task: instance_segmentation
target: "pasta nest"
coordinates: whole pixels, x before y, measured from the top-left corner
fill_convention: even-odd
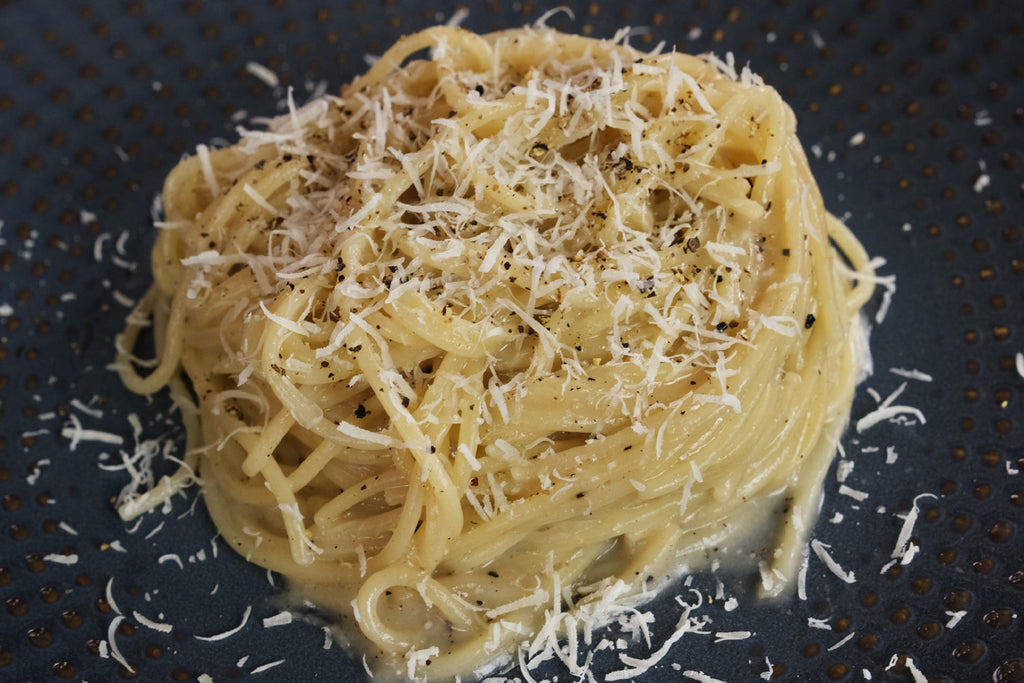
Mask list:
[[[601,605],[610,590],[629,596],[743,531],[744,510],[773,493],[789,509],[778,538],[765,543],[781,587],[791,577],[828,463],[845,422],[859,365],[856,315],[871,290],[856,280],[868,269],[866,255],[846,227],[826,211],[796,135],[794,115],[774,90],[748,71],[711,57],[635,50],[624,39],[594,40],[538,27],[482,35],[441,26],[404,38],[340,93],[296,106],[222,150],[200,149],[171,172],[162,195],[166,215],[153,253],[154,285],[121,343],[130,350],[145,318],[154,320],[159,364],[149,375],[122,364],[127,385],[146,394],[170,383],[190,425],[190,453],[199,459],[207,505],[224,536],[247,558],[281,573],[352,626],[350,636],[386,670],[440,678],[466,672],[532,638],[534,655],[545,623]],[[138,512],[160,496],[128,501]]]

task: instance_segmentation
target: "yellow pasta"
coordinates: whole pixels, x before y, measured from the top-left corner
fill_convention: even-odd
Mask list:
[[[795,133],[795,117],[776,92],[753,75],[710,57],[639,52],[620,39],[596,41],[539,26],[484,35],[439,26],[402,39],[341,93],[295,108],[232,146],[184,159],[167,178],[163,199],[167,218],[153,251],[154,284],[120,341],[122,380],[134,391],[148,394],[169,385],[189,416],[191,457],[198,459],[206,505],[222,534],[242,556],[285,575],[293,587],[349,622],[352,644],[380,675],[443,680],[470,673],[540,638],[557,619],[615,594],[628,598],[711,547],[741,535],[745,510],[764,501],[788,501],[777,544],[766,557],[778,580],[765,591],[778,594],[794,573],[828,465],[846,421],[860,364],[858,311],[870,295],[868,257],[848,229],[826,211]],[[156,369],[139,372],[129,356],[141,327],[152,318],[157,340]],[[126,505],[125,516],[148,510],[192,480],[184,471]]]

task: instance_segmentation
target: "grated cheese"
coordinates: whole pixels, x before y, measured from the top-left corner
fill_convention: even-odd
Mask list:
[[[118,434],[106,431],[83,428],[82,423],[75,414],[69,414],[69,423],[64,426],[61,431],[61,436],[70,440],[69,449],[73,451],[77,448],[80,443],[84,441],[92,441],[114,445],[122,445],[124,442],[124,438]]]
[[[894,368],[896,367],[888,369],[891,373],[910,379],[926,382],[932,382],[933,380],[932,376],[928,374],[915,369],[911,369],[909,370],[901,368]]]
[[[290,624],[293,620],[293,616],[291,612],[283,611],[270,617],[265,617],[262,621],[264,628],[270,628]]]
[[[382,434],[364,429],[344,420],[339,420],[336,430],[348,436],[373,444],[389,447],[399,447],[403,444],[392,437]]]
[[[120,615],[122,612],[115,600],[112,593],[112,589],[114,578],[110,577],[105,587],[105,595],[107,603],[116,614]]]
[[[842,483],[846,481],[856,465],[854,461],[843,458],[838,461],[837,465],[836,478],[838,482]]]
[[[280,83],[279,79],[275,72],[258,62],[250,61],[245,64],[245,70],[269,87],[274,88],[278,87]]]
[[[714,642],[719,643],[727,641],[744,640],[749,639],[753,634],[749,631],[726,631],[724,632],[715,632],[714,637],[715,638]]]
[[[102,418],[104,413],[101,409],[87,405],[77,398],[73,398],[69,403],[75,409],[89,416],[97,419]]]
[[[813,539],[810,544],[811,548],[817,556],[826,566],[832,573],[846,583],[855,583],[855,578],[854,571],[847,572],[832,558],[828,551],[831,546],[821,543],[818,539]]]
[[[856,632],[852,632],[828,648],[828,651],[831,652],[836,650],[840,648],[851,640],[854,636]]]
[[[902,518],[903,522],[894,547],[890,556],[895,559],[900,560],[902,564],[908,564],[918,550],[918,546],[911,543],[911,535],[919,514],[918,501],[925,498],[937,498],[935,494],[925,493],[915,497],[912,503],[911,510]]]
[[[255,203],[273,216],[278,216],[279,214],[278,210],[271,204],[254,188],[250,184],[246,183],[243,186],[243,190]]]
[[[116,643],[116,638],[117,630],[121,622],[125,620],[125,616],[118,615],[113,618],[108,626],[107,635],[107,639],[105,642],[109,643],[110,655],[130,672],[135,673],[136,669],[127,662]]]
[[[906,387],[906,383],[903,383],[894,391],[871,412],[856,421],[856,432],[861,433],[884,421],[896,421],[900,416],[911,415],[921,424],[925,424],[926,420],[922,412],[915,407],[902,405],[892,405],[893,401],[901,394]]]
[[[184,569],[183,563],[179,555],[175,553],[166,553],[168,554],[161,555],[158,559],[158,563],[162,564],[169,561],[174,562],[178,564],[179,569]]]
[[[210,149],[204,144],[198,144],[196,150],[202,172],[210,194],[215,197],[220,194],[220,187],[210,157]]]
[[[686,634],[694,631],[695,625],[694,621],[690,619],[691,606],[687,605],[676,626],[675,630],[658,649],[648,657],[642,659],[623,654],[619,654],[619,660],[631,668],[609,672],[605,677],[605,681],[628,680],[641,676],[662,660],[674,644],[680,640]]]
[[[914,661],[910,656],[907,656],[905,662],[907,668],[914,680],[914,683],[928,683],[928,677],[921,672]]]
[[[44,467],[52,464],[50,459],[45,458],[37,461],[33,465],[32,470],[29,475],[26,476],[26,481],[30,486],[34,486],[37,482],[42,473]],[[51,499],[50,504],[56,502]]]
[[[165,633],[169,633],[174,629],[170,624],[153,621],[138,612],[133,610],[132,614],[134,619],[144,626],[153,630]]]
[[[257,674],[262,673],[275,667],[285,662],[285,659],[280,659],[259,666],[251,670],[249,674]]]
[[[853,489],[844,484],[839,487],[838,493],[850,497],[859,502],[863,501],[869,497],[869,493]]]
[[[65,565],[75,565],[79,560],[79,556],[73,553],[67,555],[60,553],[53,553],[43,556],[44,561]]]
[[[210,642],[223,640],[232,636],[241,631],[246,625],[252,610],[252,606],[247,606],[242,617],[241,623],[237,626],[226,631],[210,636],[193,636],[198,640]]]
[[[958,611],[946,611],[945,614],[950,617],[945,626],[947,629],[951,629],[957,626],[965,615],[967,614],[966,610],[960,610]]]
[[[539,587],[531,594],[487,611],[485,614],[489,619],[493,619],[501,615],[521,609],[535,606],[543,604],[549,600],[549,592]]]

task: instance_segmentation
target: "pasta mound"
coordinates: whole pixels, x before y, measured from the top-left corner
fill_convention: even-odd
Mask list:
[[[296,107],[223,150],[200,149],[172,170],[162,194],[166,215],[153,251],[154,284],[121,338],[123,379],[135,392],[152,393],[169,384],[188,424],[190,454],[185,469],[124,506],[128,516],[148,510],[187,484],[197,461],[208,508],[224,537],[247,559],[276,571],[350,624],[353,642],[382,674],[437,679],[468,673],[520,647],[530,657],[558,646],[551,634],[572,631],[572,614],[599,617],[601,600],[644,592],[648,577],[671,574],[681,562],[742,532],[736,511],[773,493],[792,502],[769,560],[781,579],[767,591],[777,593],[792,576],[829,462],[846,421],[859,368],[858,311],[870,294],[868,257],[848,230],[826,211],[795,133],[795,117],[776,92],[753,75],[710,57],[639,52],[624,41],[582,38],[539,26],[484,35],[442,26],[404,38],[343,92]],[[149,319],[155,326],[159,364],[148,375],[134,370],[129,353]]]

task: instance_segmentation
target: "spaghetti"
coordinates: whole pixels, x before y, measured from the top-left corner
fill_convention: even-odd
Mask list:
[[[150,492],[124,501],[124,515],[142,514],[188,484],[198,461],[207,507],[225,538],[246,558],[287,576],[295,587],[352,622],[355,643],[382,673],[439,680],[466,673],[528,644],[610,594],[634,596],[681,562],[742,532],[735,511],[773,495],[786,499],[788,512],[770,556],[777,594],[795,571],[828,465],[846,421],[860,365],[858,311],[871,294],[869,259],[849,230],[826,211],[795,133],[795,117],[775,91],[749,72],[710,57],[639,52],[623,40],[593,40],[538,26],[484,35],[438,26],[402,39],[342,92],[289,111],[225,150],[200,149],[171,171],[162,194],[166,216],[153,251],[154,284],[119,341],[124,384],[143,395],[170,386],[189,424],[189,460]],[[144,374],[130,355],[141,330],[153,324],[158,357]]]

